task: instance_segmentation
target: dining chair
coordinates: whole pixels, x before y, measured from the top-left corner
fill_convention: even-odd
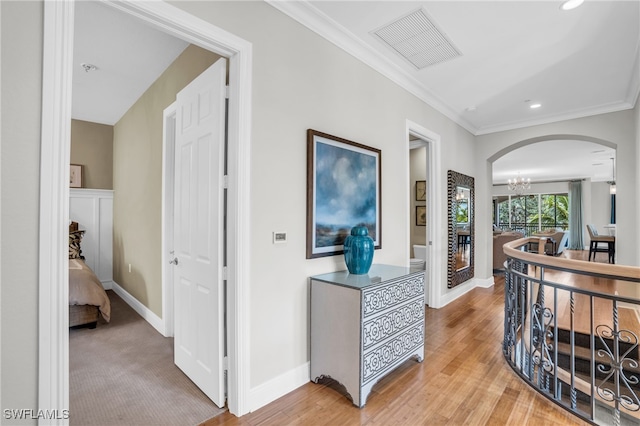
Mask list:
[[[596,229],[593,225],[587,224],[586,226],[589,234],[590,240],[589,257],[589,261],[591,261],[592,254],[595,262],[595,257],[597,252],[608,252],[608,259],[609,263],[615,263],[615,236],[603,235],[599,235]],[[601,246],[606,243],[606,248]]]

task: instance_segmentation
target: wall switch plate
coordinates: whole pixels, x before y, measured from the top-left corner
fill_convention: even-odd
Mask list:
[[[273,242],[274,244],[279,243],[286,243],[287,241],[287,233],[285,232],[273,232]]]

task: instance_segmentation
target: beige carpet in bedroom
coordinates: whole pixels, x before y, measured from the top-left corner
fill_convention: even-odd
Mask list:
[[[112,291],[107,291],[112,305],[111,322],[107,323],[101,319],[96,329],[70,329],[69,343],[70,363],[70,425],[197,425],[226,411],[215,406],[173,363],[173,339],[163,337]]]

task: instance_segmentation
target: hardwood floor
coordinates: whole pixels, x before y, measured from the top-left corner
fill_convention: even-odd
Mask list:
[[[227,412],[204,423],[205,426],[220,425],[469,425],[556,425],[587,424],[549,401],[525,384],[508,366],[502,355],[504,280],[503,276],[495,276],[495,286],[488,289],[476,288],[440,310],[426,308],[426,345],[424,362],[407,361],[375,386],[364,408],[359,409],[337,390],[329,386],[309,383],[256,411],[238,419]]]

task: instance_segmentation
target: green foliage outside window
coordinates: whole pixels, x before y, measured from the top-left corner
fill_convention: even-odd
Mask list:
[[[568,229],[569,221],[569,199],[567,194],[542,194],[539,198],[537,194],[511,198],[511,210],[509,210],[509,200],[507,199],[498,203],[498,225],[504,228],[508,227],[511,222],[511,229],[524,231],[526,236],[539,229],[556,228]],[[538,200],[540,200],[540,210],[538,207]]]
[[[468,203],[465,199],[465,201],[458,201],[457,205],[456,214],[456,221],[458,224],[467,223],[469,222],[468,213]]]

